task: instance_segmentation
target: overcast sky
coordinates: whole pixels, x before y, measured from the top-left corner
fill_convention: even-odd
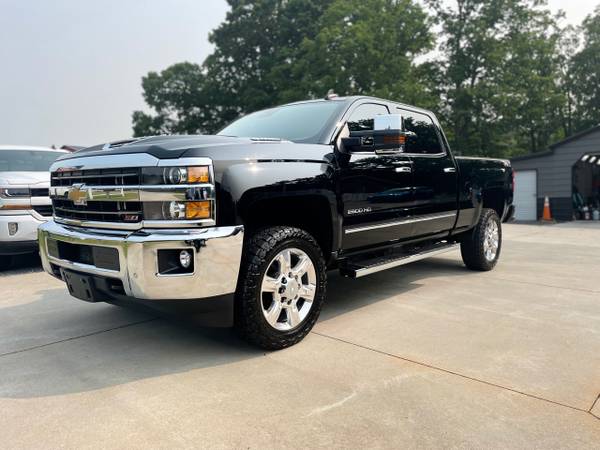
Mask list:
[[[0,144],[60,145],[64,144],[89,145],[129,137],[131,133],[131,112],[144,107],[140,85],[142,76],[152,70],[159,71],[174,63],[186,60],[201,63],[211,50],[207,34],[224,19],[227,8],[225,0],[0,0]],[[569,23],[578,24],[598,2],[594,0],[549,0],[553,10],[564,9]]]

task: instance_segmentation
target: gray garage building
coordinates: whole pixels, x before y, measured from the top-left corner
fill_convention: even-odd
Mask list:
[[[591,217],[594,209],[600,208],[600,125],[599,125],[550,146],[548,150],[528,155],[512,158],[511,162],[515,171],[515,219],[520,220],[538,220],[542,215],[545,195],[549,197],[553,218],[560,220],[584,219],[586,210]]]

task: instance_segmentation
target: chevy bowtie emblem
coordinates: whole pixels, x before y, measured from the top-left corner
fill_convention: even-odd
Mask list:
[[[81,183],[74,183],[68,191],[67,198],[72,201],[74,205],[84,206],[87,205],[87,193],[85,189],[85,184]]]

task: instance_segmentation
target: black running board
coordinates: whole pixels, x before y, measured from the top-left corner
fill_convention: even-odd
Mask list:
[[[457,247],[456,243],[443,244],[427,249],[415,254],[390,257],[380,257],[367,260],[351,262],[340,268],[340,273],[345,276],[353,278],[357,278],[417,261],[445,253]]]

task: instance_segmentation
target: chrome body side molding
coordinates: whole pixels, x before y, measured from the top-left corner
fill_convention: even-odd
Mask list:
[[[449,213],[434,214],[414,217],[397,221],[376,224],[357,227],[349,228],[345,230],[345,234],[349,234],[368,231],[379,229],[392,227],[410,224],[420,222],[440,219],[455,218],[457,214],[456,212],[447,212]]]

